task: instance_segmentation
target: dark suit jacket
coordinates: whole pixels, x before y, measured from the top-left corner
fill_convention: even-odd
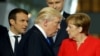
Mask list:
[[[57,34],[55,42],[53,46],[53,50],[54,50],[56,56],[57,56],[59,49],[60,45],[61,47],[62,40],[63,40],[68,37],[68,33],[66,31],[67,24],[65,20],[67,20],[65,19],[69,16],[70,15],[64,12],[63,15],[64,18],[66,18],[61,21],[60,28]]]
[[[0,56],[14,56],[10,42],[8,34],[8,31],[5,27],[1,26],[0,27]]]
[[[24,47],[24,51],[22,52],[24,52],[24,56],[54,56],[54,55],[53,51],[51,47],[48,43],[44,36],[43,37],[42,31],[41,33],[39,29],[36,28],[38,27],[33,26],[32,28],[28,30],[28,32],[24,35],[25,37],[23,38],[26,38],[26,41],[24,41],[25,45]],[[26,43],[25,44],[25,42],[26,42]]]
[[[8,31],[7,28],[1,25],[0,26],[0,36],[3,36],[5,32],[6,33]]]
[[[14,56],[14,53],[12,49],[12,46],[11,46],[10,39],[9,39],[8,30],[7,29],[5,29],[6,31],[3,31],[3,34],[2,35],[0,35],[0,56]],[[20,47],[18,47],[18,50],[21,50],[19,49]],[[19,56],[18,54],[17,56]],[[0,32],[0,33],[2,33]],[[20,41],[20,42],[22,42]],[[1,28],[0,28],[1,29]],[[1,31],[1,30],[0,30]],[[22,39],[21,39],[22,40]],[[20,43],[19,43],[20,44]],[[20,53],[21,53],[21,52]],[[19,54],[19,53],[18,53]]]
[[[11,46],[9,37],[7,33],[5,33],[5,35],[1,37],[0,38],[0,56],[14,56],[13,51]]]

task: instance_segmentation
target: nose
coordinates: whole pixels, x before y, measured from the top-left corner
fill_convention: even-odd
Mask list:
[[[60,29],[60,23],[58,26],[58,29]]]
[[[28,22],[26,20],[24,24],[27,28],[28,25]]]
[[[70,30],[69,29],[69,27],[66,27],[66,31]]]
[[[56,9],[56,4],[53,4],[53,8]]]

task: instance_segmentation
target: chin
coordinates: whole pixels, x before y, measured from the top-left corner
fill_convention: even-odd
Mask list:
[[[69,35],[69,38],[72,39],[72,36]]]
[[[69,39],[72,39],[72,37],[69,37]]]
[[[20,32],[23,34],[26,32],[24,31]]]

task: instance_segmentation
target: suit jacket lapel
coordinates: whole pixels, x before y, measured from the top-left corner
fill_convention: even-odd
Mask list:
[[[10,40],[9,35],[6,35],[5,39],[6,38],[5,42],[6,40],[6,44],[7,50],[6,48],[7,52],[11,53],[11,55],[15,55],[14,54],[11,44]]]

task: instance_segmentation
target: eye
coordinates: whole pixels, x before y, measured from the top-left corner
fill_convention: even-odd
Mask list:
[[[61,2],[59,2],[59,1],[55,3],[57,4]]]
[[[68,28],[73,28],[70,26],[68,26]]]
[[[21,20],[21,22],[24,22],[26,20]]]
[[[52,2],[48,2],[48,4],[54,4]]]

